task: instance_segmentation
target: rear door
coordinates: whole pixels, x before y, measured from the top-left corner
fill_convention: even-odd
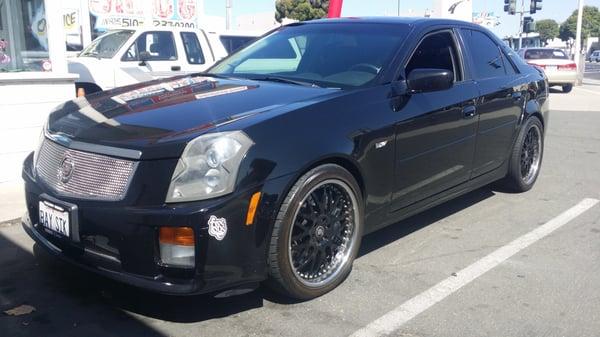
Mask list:
[[[477,87],[464,71],[463,60],[455,34],[452,30],[444,30],[431,33],[424,37],[410,59],[405,68],[405,77],[414,69],[425,68],[447,69],[455,73],[455,82],[449,90],[419,93],[414,93],[408,96],[406,104],[398,113],[402,115],[403,121],[397,124],[396,131],[395,190],[393,198],[392,210],[396,211],[467,181],[470,177],[474,151],[477,121],[476,117],[475,102],[478,95]]]
[[[184,56],[182,71],[188,73],[200,72],[205,70],[213,64],[214,64],[213,57],[209,46],[207,40],[195,32],[189,31],[178,32],[182,47]]]
[[[506,56],[496,41],[483,31],[467,29],[461,29],[461,33],[469,58],[471,67],[479,90],[479,97],[477,105],[478,119],[477,141],[471,177],[476,177],[498,168],[507,158],[512,145],[513,138],[524,104],[524,97],[523,92],[525,88],[517,69]]]

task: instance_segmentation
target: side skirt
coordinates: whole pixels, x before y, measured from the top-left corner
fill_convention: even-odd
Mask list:
[[[367,224],[364,234],[367,234],[403,220],[417,214],[460,196],[480,188],[505,177],[508,171],[508,159],[501,166],[494,170],[466,182],[404,208],[390,213],[387,221],[377,224]]]

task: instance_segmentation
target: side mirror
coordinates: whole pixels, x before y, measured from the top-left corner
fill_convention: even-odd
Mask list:
[[[140,62],[139,65],[141,66],[145,66],[148,60],[150,60],[151,56],[151,54],[147,51],[143,51],[139,53],[139,58]]]
[[[454,75],[452,71],[444,69],[422,68],[412,70],[409,74],[406,81],[408,90],[412,93],[427,92],[446,90],[452,87],[454,79]]]

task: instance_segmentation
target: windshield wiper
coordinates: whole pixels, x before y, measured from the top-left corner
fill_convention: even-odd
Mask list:
[[[250,80],[261,81],[267,81],[283,83],[298,85],[307,87],[320,88],[320,86],[314,83],[310,82],[295,80],[287,78],[275,76],[267,75],[269,76],[253,77],[249,78]]]

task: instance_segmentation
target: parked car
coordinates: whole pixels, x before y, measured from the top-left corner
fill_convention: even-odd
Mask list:
[[[228,54],[223,50],[213,48],[203,30],[171,28],[145,27],[137,29],[122,29],[109,31],[97,38],[76,57],[67,59],[69,72],[78,74],[79,78],[76,82],[76,87],[79,92],[92,93],[97,91],[106,90],[121,86],[167,77],[204,71]]]
[[[589,57],[589,61],[592,62],[600,62],[600,50],[595,50],[597,51],[592,52]]]
[[[308,299],[325,294],[340,284],[350,272],[364,235],[497,180],[517,193],[531,189],[540,173],[548,114],[548,85],[542,71],[528,65],[487,29],[467,22],[424,18],[349,18],[297,23],[279,29],[226,58],[203,74],[173,77],[119,88],[68,101],[51,113],[38,149],[24,161],[27,212],[22,225],[39,246],[67,261],[110,278],[158,292],[172,294],[214,293],[223,296],[247,292],[264,280],[271,288],[293,298]],[[299,59],[294,48],[302,46]]]
[[[207,35],[212,45],[216,48],[223,48],[219,51],[219,55],[229,55],[247,45],[255,40],[263,34],[257,31],[242,30],[225,30],[227,31],[215,32],[207,32]]]
[[[577,67],[575,62],[569,58],[563,50],[552,48],[528,48],[519,50],[519,55],[524,58],[527,63],[537,66],[543,69],[547,77],[550,86],[561,86],[564,93],[567,93],[571,91],[576,80],[577,76]]]

